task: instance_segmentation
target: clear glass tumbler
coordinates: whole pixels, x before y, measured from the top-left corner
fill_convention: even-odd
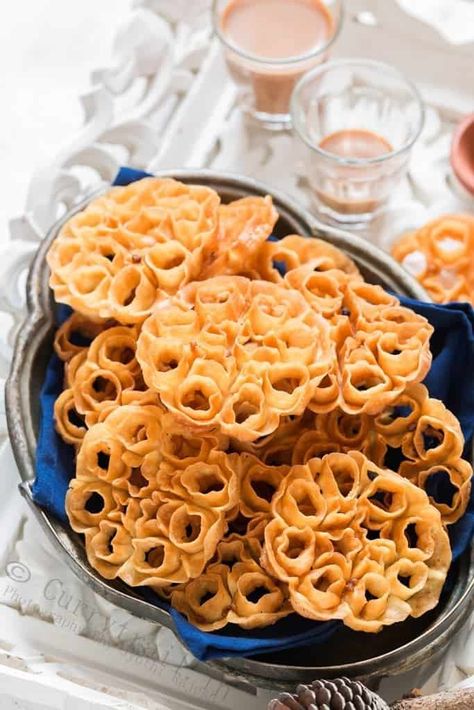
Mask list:
[[[339,32],[342,19],[342,0],[213,0],[213,23],[215,32],[223,47],[229,72],[240,90],[240,102],[245,111],[269,128],[280,129],[290,126],[290,98],[296,82],[303,74],[327,59],[329,49]]]
[[[291,99],[291,114],[294,131],[307,146],[307,174],[320,215],[328,221],[356,226],[366,224],[383,207],[407,168],[411,149],[421,132],[424,121],[424,107],[416,87],[393,67],[376,61],[348,59],[328,62],[305,75],[296,86]]]

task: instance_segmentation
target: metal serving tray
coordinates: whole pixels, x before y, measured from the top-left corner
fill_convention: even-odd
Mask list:
[[[474,569],[467,553],[451,572],[451,592],[443,596],[437,608],[419,619],[411,619],[370,637],[370,643],[361,643],[361,635],[344,628],[324,645],[263,655],[249,659],[239,658],[200,664],[201,670],[214,674],[218,671],[241,681],[269,687],[284,687],[319,677],[346,675],[363,679],[374,685],[384,675],[401,673],[416,667],[444,651],[465,618],[473,601]],[[37,519],[60,556],[81,580],[101,596],[141,618],[173,628],[171,617],[167,612],[145,601],[131,588],[122,583],[105,581],[88,564],[81,537],[37,506],[32,499],[30,486],[35,474],[35,454],[39,423],[39,393],[52,349],[55,304],[48,286],[49,272],[45,257],[51,243],[66,220],[85,206],[92,194],[54,225],[40,246],[31,266],[27,284],[28,315],[18,333],[10,375],[6,387],[6,411],[11,442],[22,480],[20,489]],[[426,300],[426,295],[420,285],[387,254],[361,238],[324,225],[286,196],[250,178],[206,170],[173,170],[155,174],[174,177],[185,182],[205,184],[217,190],[225,202],[245,196],[271,194],[280,216],[274,234],[280,237],[292,233],[323,238],[348,253],[358,265],[365,278],[401,294]]]

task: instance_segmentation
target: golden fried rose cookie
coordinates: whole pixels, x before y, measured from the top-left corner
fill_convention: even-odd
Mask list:
[[[229,439],[217,430],[201,434],[192,434],[186,426],[181,426],[173,415],[167,412],[161,416],[162,439],[160,449],[164,460],[173,467],[181,469],[195,463],[208,461],[209,456],[213,453],[226,451],[229,446]]]
[[[173,606],[186,616],[188,620],[202,630],[209,631],[221,628],[229,622],[249,629],[269,626],[290,613],[292,609],[288,602],[285,586],[273,579],[261,566],[251,553],[245,541],[232,537],[219,543],[216,553],[217,562],[210,564],[198,579],[193,580],[173,591],[171,598]]]
[[[181,585],[171,593],[172,606],[187,617],[188,621],[198,628],[204,631],[212,631],[225,627],[228,622],[228,614],[232,603],[232,599],[227,585],[228,571],[227,566],[219,564],[210,565],[199,577],[190,581],[186,585]]]
[[[163,411],[159,406],[131,404],[112,409],[103,422],[104,426],[108,429],[113,437],[124,447],[125,453],[123,457],[128,466],[134,466],[136,461],[149,454],[159,453],[163,434],[161,423]]]
[[[282,480],[288,471],[288,466],[277,466],[267,465],[251,454],[243,453],[235,460],[238,468],[240,483],[240,510],[243,515],[252,518],[258,515],[269,513],[272,499]]]
[[[270,466],[277,466],[291,464],[292,460],[292,450],[302,431],[306,431],[306,420],[311,421],[311,423],[313,418],[310,411],[305,414],[298,416],[281,417],[279,426],[275,431],[252,442],[241,441],[237,439],[230,439],[229,445],[233,451],[237,451],[241,453],[246,452],[252,454],[261,461]]]
[[[80,446],[87,430],[85,422],[85,417],[77,411],[72,389],[65,389],[56,400],[54,406],[54,417],[56,429],[63,440],[67,443],[76,446]]]
[[[74,478],[70,483],[65,502],[67,515],[72,529],[78,532],[83,533],[91,528],[97,528],[102,520],[107,520],[120,523],[125,501],[120,491],[116,489],[108,482],[95,477]]]
[[[82,348],[66,362],[65,379],[69,394],[67,401],[65,395],[59,398],[55,407],[56,428],[67,443],[78,444],[86,428],[100,421],[115,407],[136,403],[145,405],[158,404],[158,395],[147,390],[143,380],[141,370],[135,356],[137,333],[136,327],[117,326],[111,325],[106,329],[99,333],[87,347]]]
[[[225,519],[222,513],[198,505],[187,499],[178,498],[170,494],[154,491],[150,498],[144,499],[139,503],[140,510],[133,525],[132,546],[134,551],[122,569],[120,575],[123,580],[132,586],[143,586],[161,587],[173,583],[183,583],[202,574],[206,564],[212,558],[225,530]]]
[[[298,292],[265,282],[227,276],[191,284],[180,291],[179,297],[162,304],[146,322],[138,339],[137,356],[146,383],[150,389],[159,393],[163,405],[194,432],[218,428],[225,434],[244,441],[251,441],[271,433],[277,428],[281,417],[302,413],[318,385],[329,370],[333,356],[328,323],[313,311]]]
[[[424,492],[397,474],[377,467],[360,453],[355,451],[348,453],[329,453],[321,459],[312,459],[304,466],[294,465],[283,479],[271,503],[272,520],[266,527],[262,564],[270,574],[288,585],[291,605],[300,615],[317,620],[339,619],[355,630],[378,631],[384,626],[412,616],[419,616],[436,605],[451,561],[449,541],[438,512],[430,503]]]
[[[160,490],[171,492],[178,496],[189,499],[197,504],[221,512],[226,512],[233,509],[239,503],[240,491],[239,475],[237,471],[238,459],[237,454],[227,454],[222,451],[215,451],[211,450],[205,458],[196,461],[187,466],[176,467],[165,462],[161,465],[157,480]]]
[[[286,591],[281,583],[272,578],[255,560],[239,562],[234,565],[228,575],[228,582],[233,601],[228,617],[229,622],[236,624],[243,628],[251,629],[265,627],[273,624],[280,619],[288,615],[293,611],[286,597]]]
[[[76,476],[72,481],[67,495],[66,508],[73,529],[86,534],[86,549],[90,564],[110,578],[118,577],[133,586],[145,585],[158,588],[187,581],[200,575],[211,558],[227,527],[225,513],[239,503],[239,479],[232,456],[208,449],[205,460],[178,468],[172,467],[161,452],[161,444],[165,435],[161,423],[164,413],[157,406],[132,404],[115,408],[85,433],[76,463]]]
[[[76,461],[76,479],[81,480],[102,480],[113,486],[114,490],[120,492],[120,497],[146,498],[157,488],[158,469],[162,459],[160,448],[162,433],[160,425],[161,410],[155,406],[129,405],[115,408],[103,421],[92,426],[84,436]]]
[[[131,536],[121,523],[104,519],[99,522],[97,527],[87,529],[85,532],[85,543],[89,564],[98,571],[101,576],[107,579],[114,579],[120,576],[120,571],[125,562],[128,560],[133,550],[131,542]]]
[[[353,261],[344,253],[329,243],[314,237],[304,237],[297,235],[289,235],[275,242],[265,242],[259,251],[256,263],[258,271],[263,279],[275,282],[281,282],[284,278],[277,267],[281,264],[287,274],[291,271],[305,265],[316,273],[331,270],[338,270],[352,275],[356,278],[360,278],[358,270]]]
[[[285,279],[289,286],[299,291],[312,306],[314,310],[333,322],[336,316],[341,312],[348,283],[356,277],[352,274],[348,274],[339,269],[316,270],[310,264],[290,271],[286,274]]]
[[[201,277],[205,279],[216,275],[233,274],[259,278],[254,262],[260,246],[269,237],[278,218],[278,214],[273,205],[271,197],[267,195],[266,197],[247,197],[225,204],[221,204],[219,208],[219,236],[215,252],[210,261],[203,269]]]
[[[444,215],[428,223],[419,229],[404,235],[398,239],[392,249],[392,254],[424,287],[434,301],[441,303],[453,301],[465,301],[474,303],[474,266],[472,258],[474,247],[474,217],[466,214]]]
[[[473,467],[461,458],[465,442],[458,420],[440,401],[430,397],[427,388],[419,382],[408,386],[398,398],[375,416],[364,414],[349,414],[339,408],[324,414],[317,414],[312,422],[306,420],[305,426],[300,428],[300,435],[288,443],[293,453],[292,464],[305,463],[313,456],[320,456],[331,451],[347,452],[353,449],[359,450],[378,466],[389,467],[427,492],[431,502],[439,511],[445,526],[454,523],[464,514],[469,498]]]
[[[78,313],[74,313],[56,330],[54,341],[54,348],[57,355],[62,361],[67,362],[71,360],[77,354],[87,349],[94,338],[113,323],[105,321],[94,322]]]
[[[421,381],[429,370],[432,358],[428,342],[434,330],[425,318],[400,305],[397,298],[386,293],[381,287],[359,282],[351,282],[347,287],[344,298],[344,309],[341,314],[347,321],[344,327],[339,324],[339,333],[345,335],[336,345],[338,352],[338,363],[341,380],[341,393],[339,406],[349,414],[363,413],[376,415],[400,396],[409,384]]]
[[[468,462],[460,458],[449,462],[438,464],[434,464],[428,467],[415,465],[418,470],[416,477],[410,479],[427,492],[431,502],[439,511],[445,525],[449,525],[458,521],[464,514],[469,502],[472,483],[472,465]],[[408,464],[405,469],[402,464],[400,473],[409,472]]]
[[[338,363],[335,358],[329,371],[319,383],[314,392],[312,398],[308,404],[308,408],[315,413],[324,413],[332,411],[337,407],[340,400],[340,381],[341,377]]]
[[[468,503],[471,486],[472,466],[461,458],[465,442],[458,420],[440,401],[430,397],[425,385],[418,384],[409,386],[393,407],[388,408],[375,418],[373,425],[376,432],[391,448],[399,452],[400,464],[397,472],[428,492],[431,502],[440,512],[444,523],[448,525],[457,521],[464,513]]]
[[[215,249],[218,233],[218,219],[219,197],[212,189],[196,185],[187,185],[168,178],[146,178],[125,187],[116,187],[94,200],[65,224],[50,248],[47,259],[51,270],[50,284],[58,302],[65,303],[89,318],[113,318],[121,323],[140,323],[149,315],[154,305],[164,296],[175,293],[181,286],[197,277],[205,260]]]

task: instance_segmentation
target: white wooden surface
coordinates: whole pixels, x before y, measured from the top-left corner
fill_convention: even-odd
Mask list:
[[[22,313],[24,273],[39,240],[58,214],[93,186],[111,179],[123,162],[150,169],[205,166],[253,175],[294,195],[303,205],[312,205],[305,183],[301,148],[289,133],[269,134],[246,122],[235,103],[235,89],[228,79],[216,41],[211,41],[207,0],[191,0],[81,0],[81,4],[54,0],[19,0],[8,4],[9,19],[0,23],[3,105],[9,110],[0,112],[1,185],[0,274],[0,378],[7,374],[14,332]],[[198,674],[192,668],[193,660],[166,630],[135,619],[91,593],[55,557],[16,492],[17,475],[0,410],[0,622],[0,708],[165,708],[264,708],[270,693],[253,689],[243,691]],[[444,210],[473,209],[451,187],[447,158],[452,126],[461,112],[473,107],[472,83],[473,45],[451,48],[431,29],[405,17],[393,0],[348,0],[348,18],[336,52],[340,55],[370,55],[413,69],[430,106],[423,136],[415,150],[410,175],[367,237],[387,246],[396,233]],[[455,647],[430,682],[429,689],[452,684],[474,673],[473,625],[468,621]],[[413,676],[382,685],[387,698],[398,696],[418,682]],[[86,85],[86,73],[94,69],[90,85]],[[6,218],[10,219],[7,242]],[[82,88],[81,103],[75,100]]]

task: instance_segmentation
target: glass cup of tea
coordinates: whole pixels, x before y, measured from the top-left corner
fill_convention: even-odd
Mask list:
[[[244,109],[268,128],[280,129],[290,126],[290,99],[295,84],[303,74],[327,59],[329,49],[338,35],[342,19],[342,0],[213,0],[213,27],[223,47],[229,71],[239,89],[241,105]]]
[[[354,226],[366,224],[381,210],[407,169],[411,148],[419,136],[424,122],[424,106],[416,87],[392,66],[369,60],[348,59],[328,62],[305,75],[295,87],[291,101],[292,128],[307,146],[307,175],[319,213],[326,221]]]

